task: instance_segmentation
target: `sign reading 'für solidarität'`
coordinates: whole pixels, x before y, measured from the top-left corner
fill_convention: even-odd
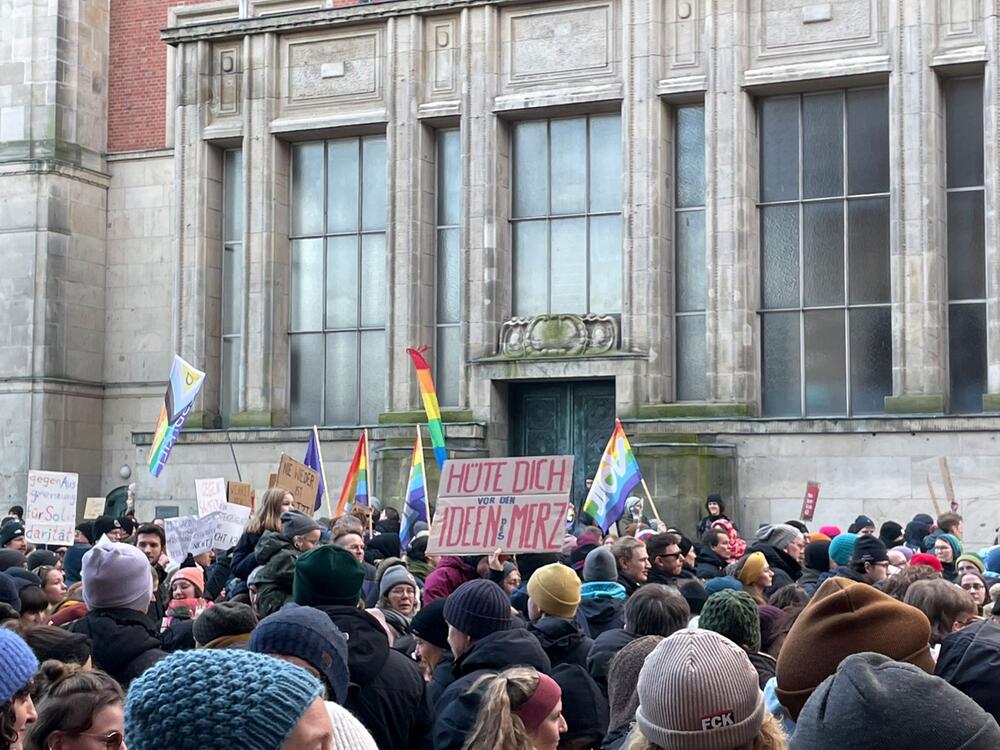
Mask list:
[[[442,470],[438,499],[428,542],[428,553],[456,555],[489,553],[499,548],[507,553],[558,551],[561,546],[572,484],[573,456],[547,456],[539,457],[448,460]]]

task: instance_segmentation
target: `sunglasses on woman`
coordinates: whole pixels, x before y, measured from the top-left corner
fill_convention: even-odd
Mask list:
[[[81,732],[79,736],[93,737],[103,741],[105,746],[106,750],[120,750],[123,744],[124,740],[123,734],[117,731],[113,731],[105,734]]]

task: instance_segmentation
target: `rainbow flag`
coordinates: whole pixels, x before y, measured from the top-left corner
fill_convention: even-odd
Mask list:
[[[335,518],[344,514],[352,503],[358,503],[369,506],[368,474],[368,451],[367,430],[365,429],[360,438],[346,477],[334,515]]]
[[[405,551],[415,535],[414,526],[418,522],[428,523],[429,515],[423,459],[423,451],[422,440],[419,425],[416,429],[416,441],[412,452],[411,463],[406,491],[400,534],[401,551]]]
[[[622,516],[627,496],[643,481],[639,466],[620,421],[616,418],[615,427],[598,467],[593,483],[583,507],[583,511],[591,515],[604,532]]]
[[[442,470],[447,459],[447,452],[440,410],[429,366],[422,354],[426,349],[416,350],[408,347],[407,352],[414,364],[428,422],[427,421],[431,441],[438,466]]]
[[[196,369],[179,356],[175,355],[171,369],[163,405],[157,422],[148,462],[151,474],[155,477],[159,476],[177,440],[205,377],[205,373]]]

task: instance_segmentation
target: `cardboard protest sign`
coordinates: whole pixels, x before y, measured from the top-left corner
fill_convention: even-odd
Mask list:
[[[106,505],[106,497],[87,497],[83,517],[84,519],[93,520],[104,514],[104,510]]]
[[[319,474],[315,471],[283,453],[277,476],[276,485],[289,491],[294,497],[293,508],[311,517],[315,510],[315,503],[319,486]]]
[[[164,519],[164,526],[167,542],[167,553],[171,560],[179,564],[190,554],[195,555],[211,550],[213,546],[217,520],[214,514],[204,518],[200,518],[193,516],[185,516]]]
[[[559,551],[562,543],[572,482],[573,456],[546,456],[542,457],[508,458],[449,459],[441,475],[438,499],[428,542],[428,553],[439,555],[487,554],[499,548],[508,553]]]
[[[250,507],[229,503],[225,503],[222,509],[210,515],[215,519],[215,528],[212,546],[215,550],[226,550],[236,545],[242,534],[251,514]]]
[[[75,537],[76,511],[79,475],[74,473],[29,470],[28,476],[27,498],[25,516],[25,536],[28,542],[35,544],[72,545]]]
[[[195,484],[199,516],[203,517],[222,509],[226,502],[226,479],[220,478],[196,479]]]
[[[246,507],[252,510],[254,506],[254,492],[253,487],[250,483],[229,481],[227,484],[227,499],[229,503]]]
[[[808,521],[812,521],[814,516],[815,511],[818,500],[819,490],[820,486],[818,482],[808,481],[806,491],[800,516],[801,520]]]

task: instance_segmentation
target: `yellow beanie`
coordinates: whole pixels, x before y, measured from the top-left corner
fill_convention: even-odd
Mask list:
[[[741,583],[747,586],[751,585],[756,582],[763,572],[767,563],[764,554],[758,551],[750,554],[746,559],[742,567],[737,576]]]
[[[559,563],[552,563],[537,569],[528,581],[527,590],[529,596],[543,613],[553,616],[569,619],[574,618],[580,601],[581,581],[572,568]]]

